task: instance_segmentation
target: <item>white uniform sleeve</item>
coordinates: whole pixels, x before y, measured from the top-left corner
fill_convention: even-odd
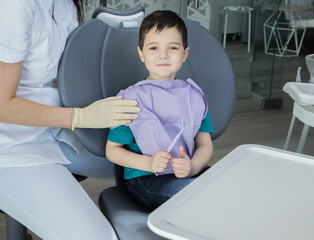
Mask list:
[[[31,9],[27,3],[29,1],[17,0],[1,0],[0,3],[0,61],[10,63],[14,63],[19,62],[24,60],[27,54],[28,45],[30,40],[32,26],[35,18],[35,14],[32,14]]]

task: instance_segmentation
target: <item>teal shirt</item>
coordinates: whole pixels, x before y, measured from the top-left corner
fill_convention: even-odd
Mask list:
[[[115,128],[111,129],[110,129],[107,140],[124,145],[127,150],[140,154],[142,154],[142,153],[139,147],[136,142],[133,134],[129,126],[120,126]],[[124,179],[129,179],[146,175],[150,175],[153,174],[152,172],[144,171],[136,169],[124,167]],[[207,111],[207,115],[206,116],[202,121],[199,131],[204,132],[212,133],[214,132],[212,124],[209,113],[209,111]]]

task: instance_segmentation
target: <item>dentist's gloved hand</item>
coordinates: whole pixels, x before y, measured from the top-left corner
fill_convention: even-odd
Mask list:
[[[73,130],[76,128],[106,128],[114,126],[124,125],[130,123],[132,119],[136,119],[138,116],[137,112],[140,112],[140,108],[136,106],[137,102],[133,100],[123,100],[121,95],[117,97],[111,97],[97,101],[84,108],[74,108],[74,113],[71,130]]]

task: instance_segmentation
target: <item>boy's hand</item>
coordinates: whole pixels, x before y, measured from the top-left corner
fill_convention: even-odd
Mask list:
[[[151,166],[152,172],[163,172],[166,167],[168,163],[171,158],[171,154],[165,151],[161,151],[163,152],[158,152],[153,155],[152,158]]]
[[[184,178],[189,176],[192,168],[191,161],[187,154],[184,151],[183,147],[181,145],[179,148],[179,153],[181,157],[182,158],[173,158],[171,159],[173,168],[174,170],[175,176],[179,178]]]

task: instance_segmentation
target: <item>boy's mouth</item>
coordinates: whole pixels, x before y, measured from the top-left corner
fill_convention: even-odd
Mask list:
[[[160,67],[166,66],[170,66],[170,64],[157,64],[157,66],[162,66]]]

